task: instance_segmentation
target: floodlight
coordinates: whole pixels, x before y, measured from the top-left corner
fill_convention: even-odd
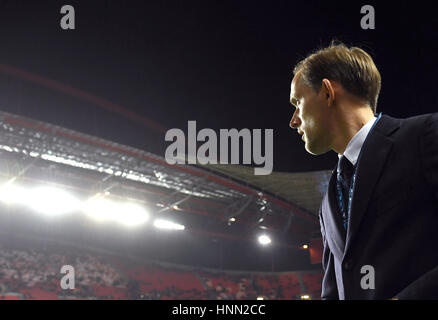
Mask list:
[[[263,245],[267,245],[271,243],[272,241],[270,237],[266,235],[260,235],[258,239],[259,243]]]
[[[135,226],[143,224],[149,219],[149,215],[141,206],[131,203],[118,204],[119,212],[112,218],[116,221],[124,225],[129,226]]]
[[[154,222],[154,226],[159,229],[174,230],[184,230],[185,228],[185,226],[166,220],[160,219],[156,219]]]
[[[96,196],[89,199],[84,206],[84,210],[87,214],[90,217],[97,221],[115,221],[126,226],[136,226],[145,223],[149,218],[149,216],[145,209],[138,205],[131,203],[120,203],[100,196]]]
[[[104,198],[98,195],[91,198],[85,202],[83,209],[89,217],[97,221],[102,222],[112,220],[115,215],[117,215],[117,211],[116,204],[112,201]]]
[[[65,191],[57,188],[51,187],[39,187],[32,190],[27,191],[27,197],[23,199],[25,204],[32,208],[34,210],[41,213],[52,216],[74,211],[80,208],[80,204],[79,200]]]
[[[5,202],[3,203],[11,204],[23,202],[27,197],[27,190],[21,187],[8,183],[6,183],[6,184],[0,187],[0,201]]]

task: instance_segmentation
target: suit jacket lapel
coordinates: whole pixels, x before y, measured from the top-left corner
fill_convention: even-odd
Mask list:
[[[362,153],[360,161],[357,164],[356,182],[354,187],[351,214],[349,218],[345,252],[346,255],[353,241],[362,220],[365,214],[375,186],[380,176],[387,157],[392,147],[393,143],[389,135],[400,127],[400,120],[398,120],[384,115],[369,134],[362,147]]]
[[[329,183],[327,192],[326,192],[322,202],[322,214],[325,226],[327,230],[330,230],[330,234],[327,238],[328,243],[331,250],[334,255],[340,260],[341,260],[344,253],[345,246],[346,232],[344,228],[342,223],[341,214],[338,209],[336,202],[335,188],[336,178],[336,170],[334,170],[331,176]]]

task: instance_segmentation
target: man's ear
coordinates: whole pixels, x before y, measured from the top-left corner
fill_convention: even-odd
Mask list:
[[[324,78],[322,81],[322,85],[321,89],[322,91],[323,97],[327,102],[328,105],[331,106],[333,105],[335,98],[335,91],[331,82],[330,81],[330,80]]]

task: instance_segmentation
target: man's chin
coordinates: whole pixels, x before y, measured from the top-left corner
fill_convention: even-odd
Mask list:
[[[311,154],[314,155],[319,155],[329,152],[327,151],[330,151],[325,148],[319,148],[315,146],[310,145],[306,140],[305,147],[306,151]]]

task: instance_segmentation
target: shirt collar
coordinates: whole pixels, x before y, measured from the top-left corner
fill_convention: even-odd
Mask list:
[[[354,136],[350,141],[347,146],[344,152],[345,157],[354,165],[352,166],[356,165],[362,146],[365,140],[373,125],[377,118],[375,117],[374,117],[366,123]],[[341,156],[342,158],[342,154],[338,154],[339,159]]]

